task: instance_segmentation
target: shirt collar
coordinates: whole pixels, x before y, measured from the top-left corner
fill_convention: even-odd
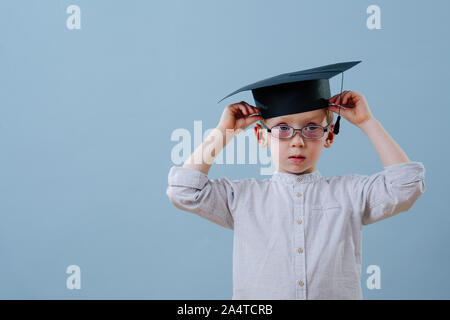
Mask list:
[[[277,181],[279,181],[290,184],[307,183],[314,182],[320,180],[322,177],[321,173],[317,170],[311,173],[297,174],[295,174],[276,171],[275,172],[272,176],[272,180]]]

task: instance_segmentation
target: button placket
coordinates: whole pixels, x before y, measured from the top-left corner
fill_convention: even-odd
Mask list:
[[[293,250],[295,250],[294,262],[295,266],[294,266],[296,278],[295,280],[296,290],[296,299],[306,299],[306,287],[305,254],[303,253],[304,243],[304,226],[303,219],[304,221],[303,206],[303,193],[302,187],[300,183],[302,181],[298,176],[295,180],[293,189],[294,197],[294,246]]]

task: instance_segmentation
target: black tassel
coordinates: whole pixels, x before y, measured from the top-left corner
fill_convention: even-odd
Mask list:
[[[339,109],[339,114],[336,122],[334,128],[333,133],[337,135],[339,133],[340,125],[340,118],[341,120],[340,111],[340,107],[338,104],[337,106]],[[342,96],[343,88],[344,73],[342,71],[341,86],[341,90],[340,97]]]
[[[334,128],[333,133],[337,135],[339,132],[340,124],[340,120],[341,116],[339,115],[335,124]]]

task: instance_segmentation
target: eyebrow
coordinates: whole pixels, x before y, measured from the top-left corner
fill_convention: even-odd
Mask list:
[[[308,124],[312,123],[315,124],[319,124],[319,121],[314,120],[314,118],[309,118],[311,119],[305,119],[307,120],[303,123]],[[278,123],[275,125],[279,125],[284,123],[288,124],[286,123],[288,122],[282,119],[281,119],[275,123]]]

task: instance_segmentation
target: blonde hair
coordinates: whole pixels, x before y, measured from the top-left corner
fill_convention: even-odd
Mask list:
[[[326,120],[327,124],[326,125],[332,124],[334,120],[334,112],[326,109],[322,109],[325,111],[326,115]],[[265,119],[261,120],[261,121],[265,126],[266,124]]]
[[[326,117],[327,125],[330,124],[332,124],[334,120],[334,112],[329,110],[325,110],[326,114]]]

